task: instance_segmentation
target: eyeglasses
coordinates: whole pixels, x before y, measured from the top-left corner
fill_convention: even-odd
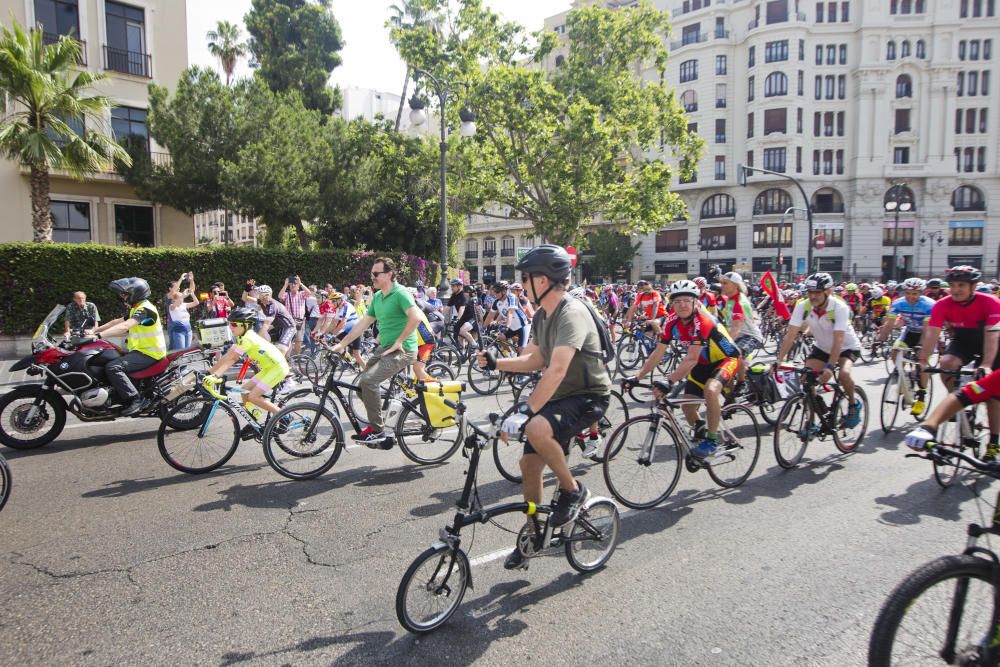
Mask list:
[[[688,297],[676,297],[671,299],[670,303],[674,305],[684,305],[689,306],[694,305],[695,299]]]
[[[813,295],[821,295],[825,294],[825,290],[807,290],[808,294]]]
[[[371,273],[371,277],[373,278],[377,278],[378,276],[389,272],[387,271],[383,271],[379,272],[373,271]]]
[[[230,328],[236,328],[234,327],[244,326],[242,323],[230,322],[228,324]]]

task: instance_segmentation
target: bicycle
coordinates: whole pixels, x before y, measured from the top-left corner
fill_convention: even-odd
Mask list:
[[[988,440],[989,428],[985,403],[981,403],[968,406],[941,425],[938,430],[938,442],[951,449],[962,451],[971,451],[973,456],[978,459],[981,445],[985,445]],[[954,461],[933,459],[935,479],[945,489],[955,483],[961,468],[961,461]],[[949,375],[959,378],[966,376],[974,376],[976,371],[972,369],[960,369],[952,370],[936,368],[928,368],[925,372],[932,374]]]
[[[900,412],[914,403],[916,391],[920,390],[920,378],[922,374],[920,366],[917,362],[920,346],[910,348],[899,340],[893,346],[897,351],[896,358],[883,390],[881,401],[880,417],[883,432],[887,434],[892,431]],[[933,382],[928,381],[925,390],[925,409],[920,415],[913,415],[918,422],[922,422],[932,401],[933,391]]]
[[[7,460],[0,453],[0,511],[2,511],[8,500],[11,492],[12,484],[12,474]]]
[[[990,525],[969,524],[967,530],[968,540],[962,554],[939,557],[925,564],[907,576],[890,594],[877,615],[869,642],[868,666],[879,667],[903,663],[930,662],[959,665],[1000,665],[1000,556],[992,549],[979,546],[978,541],[981,536],[1000,535],[1000,494],[998,494]],[[910,454],[906,456],[929,459],[936,463],[957,458],[958,463],[948,465],[956,468],[963,464],[992,478],[1000,478],[1000,462],[985,462],[942,444],[928,443],[930,447],[925,454]]]
[[[616,506],[609,498],[593,497],[584,505],[574,521],[557,529],[549,525],[547,517],[553,511],[551,506],[522,501],[484,507],[478,494],[477,473],[482,452],[496,436],[502,419],[498,413],[490,413],[489,433],[470,423],[473,432],[463,440],[470,459],[462,493],[456,505],[458,509],[451,523],[440,530],[440,539],[418,556],[407,569],[398,587],[395,600],[397,618],[405,629],[414,633],[427,633],[443,625],[457,610],[471,581],[471,565],[466,552],[461,547],[461,529],[489,522],[504,514],[523,513],[530,519],[518,533],[517,546],[529,560],[563,547],[570,566],[580,572],[592,572],[604,567],[616,548],[620,529],[620,517]],[[458,415],[464,415],[465,404],[445,401]]]
[[[718,452],[703,461],[690,455],[702,434],[693,435],[691,426],[682,426],[674,416],[673,409],[686,405],[705,405],[704,398],[670,398],[672,387],[665,382],[655,381],[650,385],[635,384],[638,388],[653,389],[655,399],[649,414],[634,417],[624,422],[612,433],[605,447],[603,466],[604,480],[615,499],[632,509],[647,509],[657,506],[669,497],[680,479],[682,460],[689,473],[704,469],[719,487],[733,488],[742,484],[752,473],[760,453],[760,435],[758,423],[750,408],[738,403],[723,406],[721,410]]]
[[[843,390],[836,372],[830,383],[819,384],[817,373],[807,368],[797,369],[801,377],[801,391],[787,400],[779,415],[773,438],[773,446],[776,459],[781,468],[792,469],[801,461],[810,440],[832,438],[837,449],[846,454],[856,450],[866,432],[869,412],[867,395],[859,385],[855,383],[855,399],[862,402],[861,420],[855,427],[846,426],[846,416],[849,408],[846,394]],[[831,404],[827,404],[820,395],[820,389],[824,393],[832,393]],[[819,416],[819,424],[814,422]]]

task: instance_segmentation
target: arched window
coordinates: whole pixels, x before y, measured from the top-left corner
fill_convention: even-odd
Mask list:
[[[898,204],[908,203],[910,206],[908,211],[912,212],[916,210],[916,205],[915,198],[911,189],[905,185],[896,185],[889,188],[886,192],[884,198],[884,203],[895,202]]]
[[[896,46],[894,41],[889,41],[887,45],[886,56],[887,60],[896,60]]]
[[[842,195],[836,189],[827,187],[819,189],[812,195],[811,206],[814,213],[844,213],[845,211]]]
[[[896,98],[909,98],[913,96],[912,85],[912,80],[910,76],[906,74],[900,74],[896,81]]]
[[[564,60],[565,60],[563,55],[557,55],[555,61],[555,65],[557,68],[562,66],[564,64]]]
[[[681,96],[680,101],[686,112],[694,112],[698,110],[698,104],[697,93],[693,90],[685,90]]]
[[[754,205],[753,215],[780,215],[793,206],[791,197],[786,191],[777,188],[773,188],[764,191],[757,196]]]
[[[703,219],[722,218],[735,216],[735,201],[731,196],[724,194],[717,194],[710,197],[702,204],[700,217]]]
[[[911,56],[911,48],[909,40],[905,40],[901,43],[900,50],[900,57],[903,58]]]
[[[917,58],[921,59],[925,59],[926,55],[925,42],[922,40],[918,40],[916,44],[916,49],[915,54]]]
[[[786,75],[782,72],[773,72],[767,76],[765,80],[764,93],[766,97],[787,95],[788,91],[788,80]]]
[[[961,186],[954,190],[952,197],[952,206],[954,211],[985,211],[985,200],[981,191],[977,188],[973,186]]]

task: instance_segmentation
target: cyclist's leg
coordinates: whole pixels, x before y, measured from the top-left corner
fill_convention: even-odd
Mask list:
[[[432,382],[436,380],[426,372],[426,362],[429,358],[435,346],[433,342],[418,347],[417,356],[413,363],[413,369],[416,378],[427,382]]]
[[[967,359],[965,355],[954,349],[951,343],[939,360],[939,367],[943,369],[952,370],[957,370],[969,362],[971,358]],[[955,390],[956,386],[956,381],[954,377],[949,375],[942,375],[941,379],[946,389],[950,392]]]
[[[288,372],[287,368],[280,366],[275,366],[257,374],[245,382],[242,388],[247,392],[244,400],[273,414],[279,411],[278,407],[264,396],[272,392],[274,387],[285,378]]]
[[[841,353],[839,360],[840,372],[839,370],[838,379],[849,401],[849,404],[853,405],[855,398],[855,385],[852,374],[854,359],[853,351],[846,350]]]
[[[414,355],[401,350],[389,355],[384,355],[385,348],[379,348],[373,353],[368,366],[358,377],[362,401],[366,410],[367,420],[371,427],[373,432],[378,433],[383,430],[382,399],[379,387],[382,382],[405,368],[412,363]]]
[[[560,489],[567,491],[574,491],[577,487],[576,482],[569,468],[566,458],[566,453],[556,438],[552,425],[547,418],[540,413],[531,419],[525,427],[525,434],[527,438],[525,449],[531,448],[536,456],[556,475]],[[529,471],[533,471],[536,464],[529,458],[532,454],[526,453],[522,460],[529,459]],[[529,491],[527,477],[524,477],[525,482],[525,493]],[[541,491],[541,484],[539,475],[539,487],[530,491]],[[523,463],[521,472],[525,472]]]

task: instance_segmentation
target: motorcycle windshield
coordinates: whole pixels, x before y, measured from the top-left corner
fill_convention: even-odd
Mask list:
[[[57,305],[50,312],[36,330],[33,337],[33,341],[41,340],[45,338],[49,330],[59,317],[65,310],[65,305]]]

